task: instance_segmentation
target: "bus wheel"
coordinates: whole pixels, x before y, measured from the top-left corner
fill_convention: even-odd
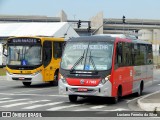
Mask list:
[[[31,84],[31,82],[23,82],[23,85],[29,87]]]
[[[74,102],[73,103],[77,102],[77,98],[79,98],[75,95],[69,95],[69,98],[70,102]]]
[[[56,71],[54,75],[54,80],[49,82],[51,83],[49,84],[56,86],[58,86],[58,71]]]
[[[141,82],[139,89],[136,96],[141,96],[143,91],[143,82]]]
[[[117,96],[113,97],[112,100],[113,105],[114,104],[118,103],[118,102],[120,99],[122,95],[122,87],[120,86],[118,87]]]

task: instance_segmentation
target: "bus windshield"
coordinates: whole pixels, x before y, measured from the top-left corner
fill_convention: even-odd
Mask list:
[[[62,57],[61,66],[62,69],[71,70],[108,70],[111,68],[112,62],[113,47],[113,43],[105,42],[101,42],[97,41],[99,42],[69,42],[67,43]]]
[[[36,65],[40,65],[42,63],[41,46],[36,46],[30,45],[26,46],[27,45],[23,46],[8,46],[8,57],[7,64],[10,65],[19,65],[17,66],[23,65],[21,66],[25,65],[29,66]]]

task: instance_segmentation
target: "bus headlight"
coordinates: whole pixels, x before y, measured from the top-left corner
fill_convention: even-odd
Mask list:
[[[103,79],[102,79],[100,84],[105,84],[109,79],[110,81],[110,75],[107,76]]]
[[[31,75],[34,76],[40,73],[42,71],[40,70],[36,72]]]
[[[104,80],[103,78],[101,81],[101,84],[105,84],[106,82],[105,78]]]
[[[59,80],[62,80],[63,83],[66,83],[66,79],[60,74],[59,75]]]

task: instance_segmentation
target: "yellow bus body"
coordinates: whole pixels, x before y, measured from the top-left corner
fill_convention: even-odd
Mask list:
[[[18,81],[22,81],[23,82],[25,86],[29,86],[30,81],[28,81],[28,77],[29,78],[31,78],[31,82],[35,83],[34,82],[36,81],[43,82],[54,82],[55,79],[56,81],[55,77],[58,77],[58,73],[60,65],[60,62],[61,58],[55,58],[54,55],[55,51],[56,51],[54,47],[54,43],[63,44],[64,42],[64,38],[45,37],[13,37],[15,38],[14,39],[23,38],[23,39],[28,38],[34,38],[39,39],[41,43],[40,43],[42,47],[42,60],[43,58],[44,42],[49,41],[52,45],[52,56],[50,61],[48,65],[46,66],[44,66],[43,62],[45,62],[46,61],[42,61],[42,63],[43,64],[38,67],[34,69],[25,70],[25,69],[13,69],[8,66],[10,65],[6,65],[7,77],[8,80],[14,80],[14,79]],[[41,74],[41,77],[36,78],[36,80],[34,81],[34,75],[36,75],[37,74]],[[9,40],[12,39],[13,39],[13,38],[9,38]],[[23,42],[21,45],[23,46]],[[8,46],[10,45],[8,44],[7,44]],[[15,46],[17,45],[15,44],[14,44]],[[61,50],[62,52],[62,47]],[[23,66],[21,67],[23,68]],[[25,80],[26,78],[27,80]],[[9,55],[8,56],[9,58]],[[23,79],[20,79],[21,78]],[[37,80],[38,79],[40,80]]]

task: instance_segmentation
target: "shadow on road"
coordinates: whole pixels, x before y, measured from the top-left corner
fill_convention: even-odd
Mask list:
[[[39,84],[35,84],[28,86],[22,86],[24,85],[16,86],[11,87],[13,88],[43,88],[54,87],[58,87],[54,85],[49,83],[41,83]]]

